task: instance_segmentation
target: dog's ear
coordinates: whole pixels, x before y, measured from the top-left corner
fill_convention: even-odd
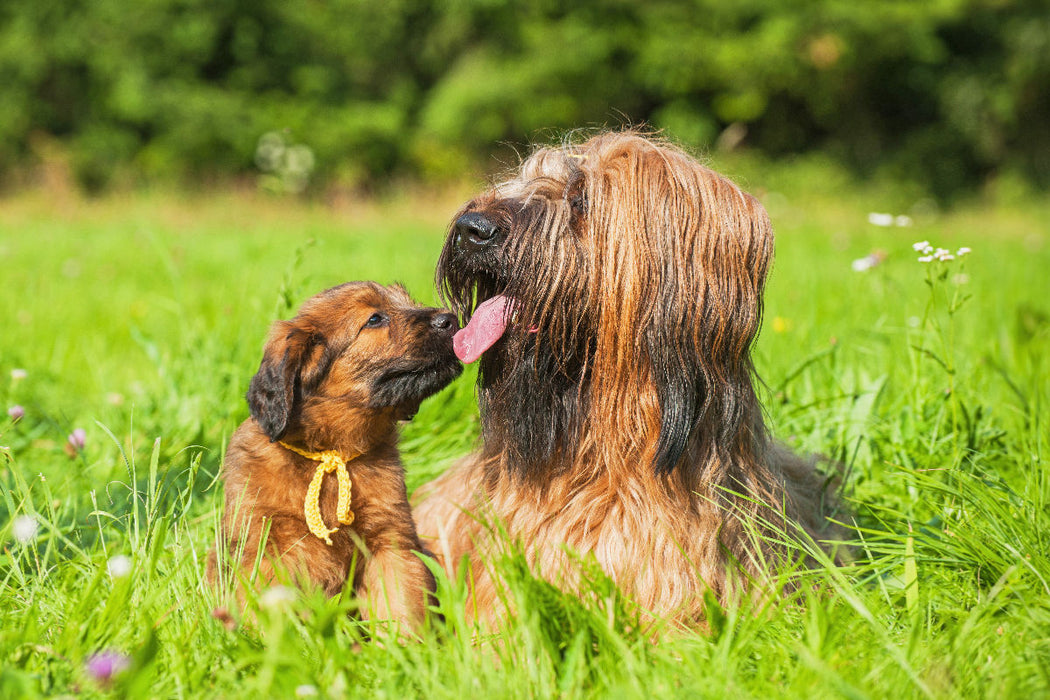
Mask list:
[[[652,377],[661,409],[661,425],[654,465],[658,472],[668,472],[679,462],[695,434],[700,447],[725,461],[741,458],[741,450],[749,450],[753,434],[762,425],[758,401],[754,391],[751,348],[760,327],[765,280],[773,255],[773,232],[763,206],[714,173],[707,172],[700,199],[692,213],[692,230],[675,232],[676,239],[686,248],[677,252],[692,263],[684,266],[679,261],[664,268],[663,293],[644,332],[647,353],[651,361]]]
[[[600,167],[601,177],[588,177],[586,187],[588,241],[595,278],[590,293],[600,301],[598,332],[590,374],[593,383],[590,409],[598,414],[611,443],[637,433],[639,424],[659,434],[645,440],[656,472],[671,472],[691,447],[709,452],[690,463],[731,464],[750,448],[753,432],[762,429],[761,415],[752,384],[751,346],[760,325],[763,288],[773,252],[772,228],[763,206],[736,186],[675,148],[633,135],[613,135],[594,146],[593,167]]]
[[[324,337],[313,328],[305,324],[281,321],[274,325],[258,371],[251,381],[247,396],[251,415],[272,441],[280,439],[287,430],[306,393],[316,386],[325,373],[330,362],[325,362],[326,355]]]

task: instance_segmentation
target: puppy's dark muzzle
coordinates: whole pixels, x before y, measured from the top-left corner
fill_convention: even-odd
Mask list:
[[[469,212],[459,217],[453,225],[453,233],[456,248],[463,253],[476,254],[498,247],[503,241],[504,235],[501,229],[484,215],[476,212]]]

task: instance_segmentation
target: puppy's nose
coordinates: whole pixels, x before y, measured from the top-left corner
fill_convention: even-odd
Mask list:
[[[447,312],[438,312],[431,317],[430,325],[435,331],[443,333],[452,333],[458,330],[458,322],[457,318],[453,313]]]
[[[459,217],[454,224],[453,230],[457,247],[468,251],[477,252],[499,243],[502,237],[495,223],[480,213],[470,212]]]

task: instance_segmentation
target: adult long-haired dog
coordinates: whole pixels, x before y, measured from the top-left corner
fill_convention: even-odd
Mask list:
[[[825,481],[810,461],[793,455],[770,439],[755,391],[751,347],[760,326],[764,285],[773,255],[773,235],[768,217],[759,202],[675,147],[637,132],[602,133],[579,145],[540,149],[525,160],[515,176],[472,200],[455,217],[439,262],[438,282],[451,305],[469,324],[456,335],[457,354],[466,362],[478,359],[482,436],[480,449],[423,489],[415,514],[420,533],[449,569],[466,554],[471,554],[474,606],[485,616],[500,615],[497,586],[486,558],[508,534],[548,578],[571,590],[575,579],[565,547],[593,557],[626,593],[650,613],[686,624],[702,619],[706,589],[728,602],[750,578],[761,578],[787,554],[779,544],[792,529],[819,537],[826,525]]]
[[[452,337],[459,326],[453,313],[416,306],[402,288],[361,282],[336,286],[308,300],[293,320],[274,323],[261,362],[247,395],[251,415],[232,436],[224,463],[225,507],[222,529],[225,549],[236,558],[234,574],[243,578],[261,557],[259,579],[271,582],[282,568],[300,585],[314,584],[333,596],[349,584],[366,602],[364,614],[416,627],[422,620],[435,579],[417,554],[423,551],[412,519],[397,444],[397,422],[413,417],[423,399],[441,389],[460,373],[461,367],[452,350]]]

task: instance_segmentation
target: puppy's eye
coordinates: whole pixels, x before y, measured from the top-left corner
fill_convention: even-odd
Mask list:
[[[368,319],[362,328],[376,328],[384,326],[387,324],[388,320],[387,315],[378,312],[372,314]]]

